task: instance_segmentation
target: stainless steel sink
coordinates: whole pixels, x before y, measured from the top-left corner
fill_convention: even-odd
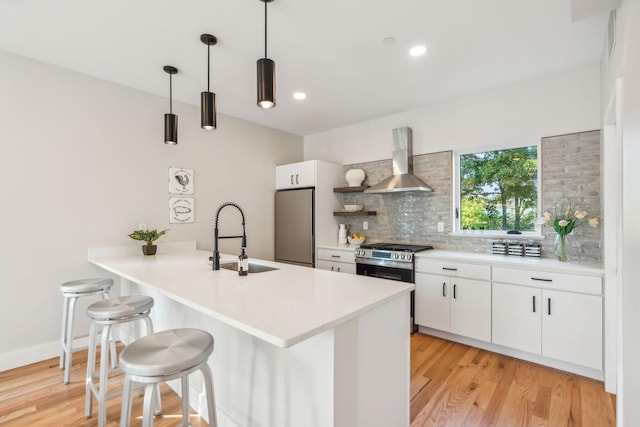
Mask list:
[[[248,273],[258,273],[270,271],[274,270],[278,270],[277,268],[271,267],[250,263],[249,264],[249,268]],[[222,263],[220,266],[221,268],[234,271],[238,270],[238,262],[229,262],[227,263]]]

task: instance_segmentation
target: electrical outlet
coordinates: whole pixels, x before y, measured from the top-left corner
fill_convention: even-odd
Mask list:
[[[146,230],[147,228],[146,224],[144,223],[139,223],[138,226],[138,230]]]
[[[367,230],[368,228],[368,221],[363,221],[363,230]]]
[[[437,231],[440,232],[444,232],[444,223],[442,222],[438,222],[437,225]]]

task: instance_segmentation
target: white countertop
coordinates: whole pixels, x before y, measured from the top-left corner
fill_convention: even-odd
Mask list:
[[[179,302],[206,314],[218,320],[279,347],[288,347],[324,331],[413,290],[412,284],[259,260],[250,259],[250,263],[276,267],[278,270],[239,276],[237,272],[227,270],[211,271],[210,251],[184,250],[158,254],[154,256],[135,255],[118,255],[109,250],[102,251],[98,248],[89,250],[89,262],[140,285],[152,288]],[[237,256],[221,255],[221,262],[237,261]]]
[[[602,265],[598,264],[594,264],[570,262],[563,262],[550,258],[529,257],[487,254],[452,251],[435,249],[419,252],[415,254],[416,258],[435,259],[448,259],[469,262],[478,262],[498,266],[543,269],[561,272],[600,275],[604,274],[604,269]],[[338,250],[353,250],[360,247],[360,245],[323,244],[317,246],[320,248]]]
[[[529,257],[502,255],[485,254],[462,252],[439,250],[435,249],[416,253],[416,258],[427,259],[447,259],[471,262],[479,262],[496,266],[527,268],[542,269],[562,272],[600,275],[604,274],[604,270],[601,265],[581,263],[563,262],[549,258]]]

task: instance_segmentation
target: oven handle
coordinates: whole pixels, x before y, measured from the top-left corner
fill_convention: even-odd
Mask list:
[[[364,258],[355,258],[355,262],[358,264],[379,266],[381,267],[396,268],[406,270],[413,270],[415,265],[411,262],[399,262],[388,260],[375,260]]]

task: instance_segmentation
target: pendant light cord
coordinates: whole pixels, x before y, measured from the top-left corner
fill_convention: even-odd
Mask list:
[[[170,114],[172,114],[172,74],[168,74],[170,75]]]
[[[210,92],[210,46],[211,45],[207,44],[208,52],[207,65],[207,92]]]
[[[264,57],[267,58],[267,3],[269,2],[265,1],[264,0],[265,8],[265,14],[264,12],[265,20],[265,52]]]

